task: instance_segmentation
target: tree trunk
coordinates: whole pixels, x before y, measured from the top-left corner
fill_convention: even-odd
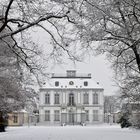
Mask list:
[[[139,73],[140,71],[140,54],[138,53],[137,46],[136,45],[132,47],[132,49],[134,53],[136,58],[136,62],[138,67]]]

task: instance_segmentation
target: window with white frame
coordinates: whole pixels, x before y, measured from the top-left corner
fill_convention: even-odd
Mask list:
[[[50,121],[50,110],[46,110],[45,113],[45,121]]]
[[[54,121],[60,121],[60,111],[59,110],[55,110],[54,113]]]
[[[93,104],[98,104],[98,95],[99,94],[95,93],[93,95]]]
[[[54,98],[54,104],[60,104],[60,95],[57,93],[55,93]]]
[[[89,121],[89,111],[87,110],[85,110],[85,114],[86,112],[85,117],[86,121]]]
[[[45,104],[50,104],[50,95],[51,94],[47,93],[45,95]]]
[[[89,104],[89,94],[88,93],[84,93],[83,96],[83,104]]]
[[[99,119],[99,117],[98,110],[93,110],[93,121],[98,121]]]

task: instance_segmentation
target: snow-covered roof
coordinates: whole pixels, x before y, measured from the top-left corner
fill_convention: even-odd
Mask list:
[[[101,87],[99,83],[94,81],[91,76],[91,75],[88,74],[88,76],[79,76],[79,74],[77,78],[77,76],[72,77],[68,77],[64,76],[61,75],[61,77],[59,76],[52,76],[52,78],[44,83],[44,85],[39,89],[103,89],[102,85]],[[56,87],[55,82],[59,82],[59,85],[57,86]],[[84,82],[87,82],[87,86],[84,85]]]

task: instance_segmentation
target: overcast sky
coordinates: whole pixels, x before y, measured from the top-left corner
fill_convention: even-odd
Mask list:
[[[67,61],[67,63],[63,65],[55,65],[54,67],[50,68],[50,71],[56,73],[65,73],[67,69],[68,70],[77,70],[77,72],[82,73],[91,73],[93,78],[95,81],[100,83],[100,84],[104,89],[104,94],[107,95],[111,95],[116,93],[117,89],[114,82],[113,81],[113,72],[111,68],[110,69],[110,64],[105,58],[105,56],[92,56],[91,55],[90,60],[86,60],[86,62],[76,62],[76,64],[73,64],[73,62]]]

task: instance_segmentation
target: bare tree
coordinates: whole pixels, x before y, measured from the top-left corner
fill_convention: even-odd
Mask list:
[[[72,57],[70,48],[71,42],[76,40],[81,42],[86,49],[91,48],[92,43],[96,41],[101,42],[99,47],[96,49],[102,52],[107,52],[109,57],[112,59],[114,69],[126,77],[126,72],[129,77],[133,75],[133,77],[138,77],[140,69],[139,42],[139,0],[130,0],[126,1],[118,0],[107,1],[101,0],[94,1],[89,0],[71,1],[73,0],[67,1],[63,0],[59,1],[57,0],[53,0],[49,2],[44,0],[44,1],[38,0],[40,1],[32,0],[34,1],[11,0],[9,1],[5,1],[1,6],[2,12],[1,19],[1,26],[0,30],[1,32],[0,39],[2,40],[9,36],[13,39],[20,33],[25,33],[34,27],[39,26],[37,27],[41,28],[51,36],[54,42],[54,48],[52,52],[55,56],[55,50],[59,51],[60,48],[64,50]],[[17,55],[21,52],[21,60],[26,62],[27,57],[24,51],[25,48],[23,48],[17,44],[17,40],[15,40],[15,46],[19,49]],[[5,28],[9,28],[9,32],[7,33],[2,32]],[[49,29],[51,26],[51,32]],[[61,53],[57,55],[62,55]]]
[[[113,96],[105,96],[104,99],[104,113],[111,113],[109,114],[114,113],[116,113],[114,112],[120,111],[121,106],[121,102],[119,98],[119,96],[111,95]]]
[[[112,67],[116,73],[116,78],[118,82],[118,86],[121,88],[121,92],[123,96],[128,98],[130,95],[133,99],[135,94],[139,95],[140,91],[139,83],[140,79],[140,46],[139,48],[140,40],[139,32],[140,26],[140,0],[72,0],[34,0],[30,1],[24,0],[7,0],[0,3],[1,11],[0,21],[1,25],[0,30],[0,40],[6,45],[15,53],[18,58],[18,62],[23,62],[31,71],[33,70],[40,69],[41,66],[36,65],[36,61],[35,57],[30,56],[36,56],[36,49],[32,48],[34,45],[27,42],[28,38],[26,38],[27,33],[31,32],[34,28],[41,29],[49,34],[52,39],[52,50],[49,56],[53,58],[57,61],[61,61],[61,59],[57,59],[63,57],[64,51],[66,52],[70,59],[75,60],[79,60],[83,53],[93,50],[101,54],[106,53],[109,59],[112,63]],[[9,44],[6,40],[8,36],[13,40],[13,44]],[[97,41],[98,46],[93,44]],[[6,28],[9,32],[4,32]]]
[[[52,0],[58,3],[62,7],[69,8],[69,18],[74,20],[75,24],[73,33],[76,34],[76,40],[79,40],[79,45],[80,43],[82,49],[93,49],[96,53],[101,54],[105,53],[111,62],[112,63],[112,67],[115,71],[115,78],[120,89],[121,94],[124,99],[128,99],[132,102],[139,102],[140,90],[140,35],[139,37],[140,31],[140,0],[74,0],[76,1],[70,0],[69,1],[63,0],[60,1],[56,0]]]
[[[5,45],[4,43],[0,43],[0,81],[0,112],[9,112],[15,110],[21,109],[25,107],[27,102],[26,101],[28,100],[33,101],[33,98],[37,96],[36,95],[35,92],[28,88],[28,91],[26,86],[23,86],[24,82],[22,82],[23,78],[22,72],[19,68],[16,55],[11,51],[11,49],[6,46]],[[6,41],[8,41],[12,43],[10,39]]]
[[[74,56],[68,48],[68,39],[62,35],[65,34],[61,31],[65,29],[65,25],[70,23],[74,24],[73,20],[69,18],[68,13],[69,13],[68,9],[62,8],[64,7],[59,7],[56,3],[52,1],[43,0],[34,0],[30,1],[24,0],[26,1],[20,0],[7,0],[1,2],[0,5],[1,10],[0,21],[1,26],[0,27],[0,40],[5,43],[5,45],[9,46],[12,50],[17,56],[19,61],[24,63],[32,72],[36,70],[37,69],[41,70],[41,66],[34,61],[33,62],[34,58],[30,57],[34,55],[40,57],[38,53],[37,48],[34,43],[31,43],[31,39],[26,37],[34,28],[37,28],[49,34],[52,39],[53,46],[49,55],[49,57],[56,59],[56,61],[61,61],[60,57],[66,52],[70,59],[74,59],[78,58]],[[13,39],[13,44],[9,44],[6,40],[7,37],[11,37],[12,41]],[[5,29],[8,29],[8,32],[4,32]],[[58,25],[62,29],[60,30],[58,29]]]
[[[68,43],[69,42],[73,41],[73,39],[68,38],[66,34],[64,36],[65,25],[74,24],[73,20],[69,18],[68,13],[69,15],[69,10],[58,6],[57,4],[52,1],[43,0],[34,0],[30,1],[26,0],[25,1],[21,0],[2,0],[0,3],[0,58],[1,56],[0,63],[0,111],[4,112],[9,111],[17,110],[29,105],[33,101],[36,96],[35,92],[30,88],[25,86],[27,79],[25,81],[25,72],[27,67],[31,73],[35,74],[38,81],[38,72],[41,72],[41,74],[44,74],[44,65],[42,65],[41,61],[45,62],[44,61],[42,57],[40,49],[32,40],[30,34],[32,30],[37,29],[42,30],[46,33],[49,34],[52,40],[52,48],[50,53],[45,60],[47,62],[49,58],[53,58],[56,61],[61,63],[63,55],[67,54],[71,60],[79,59],[73,55]]]
[[[84,49],[93,49],[100,53],[106,53],[109,59],[113,63],[113,68],[116,72],[117,75],[116,78],[119,77],[118,80],[122,80],[122,78],[130,80],[128,78],[134,79],[139,78],[140,70],[140,49],[139,45],[140,37],[139,39],[140,15],[139,17],[140,9],[140,2],[137,0],[105,0],[107,1],[101,0],[77,0],[75,1],[71,0],[67,1],[63,0],[60,1],[56,0],[52,0],[58,3],[61,7],[69,9],[69,15],[68,13],[69,18],[73,20],[75,24],[73,31],[73,35],[77,34],[74,39],[79,40],[79,43],[84,51]],[[93,44],[97,41],[98,46]]]

